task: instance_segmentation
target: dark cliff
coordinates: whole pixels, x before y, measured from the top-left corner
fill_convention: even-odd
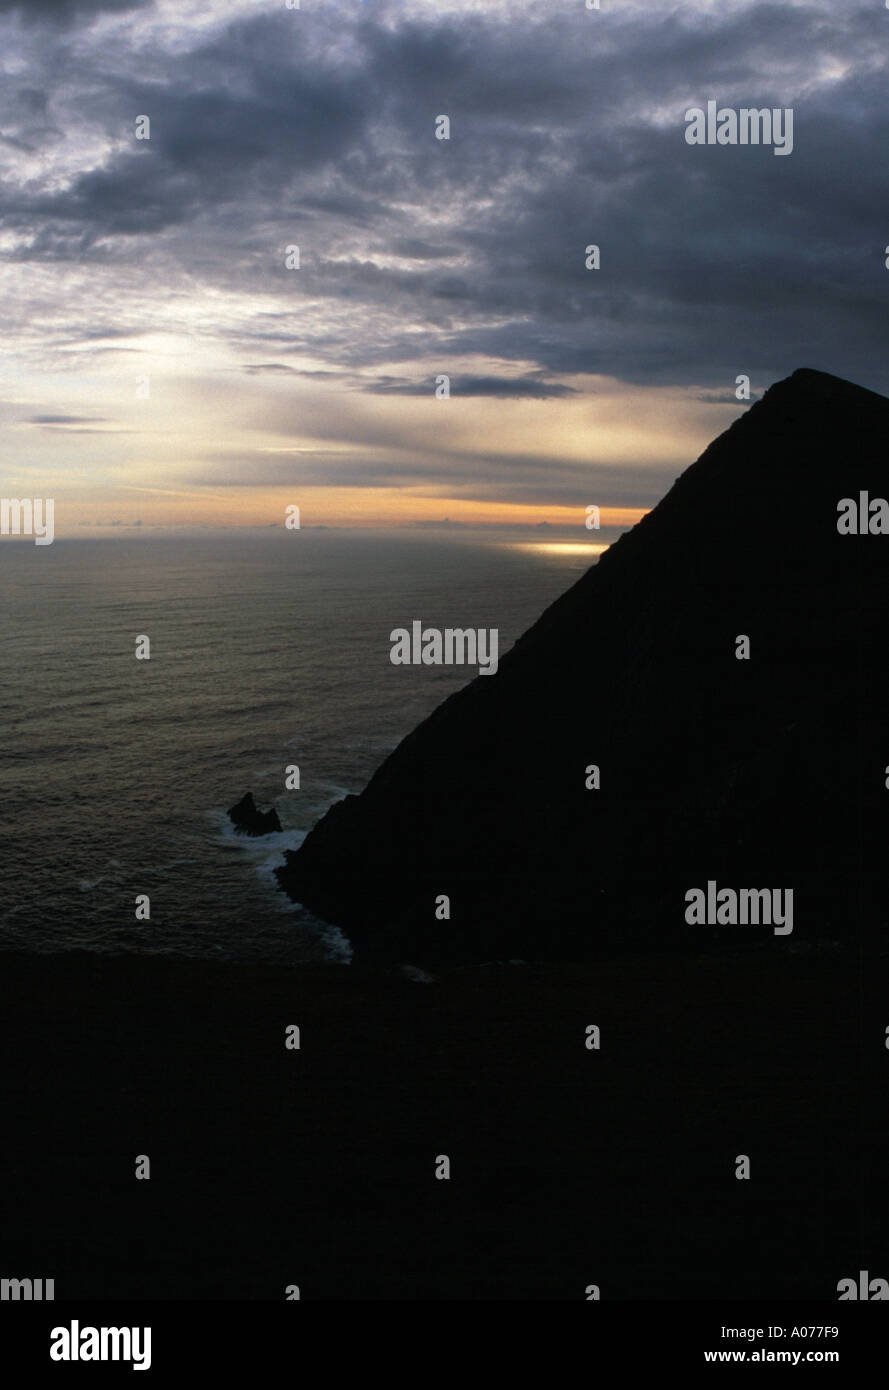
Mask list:
[[[348,932],[359,959],[426,961],[569,957],[640,944],[772,938],[762,929],[685,926],[684,891],[716,879],[720,886],[794,888],[794,941],[860,936],[885,918],[889,683],[884,655],[889,637],[889,535],[838,535],[837,504],[844,497],[889,495],[889,400],[826,374],[802,369],[773,387],[705,451],[648,516],[615,544],[503,657],[497,675],[478,678],[438,708],[381,766],[363,793],[335,805],[278,873],[289,895]],[[586,790],[584,771],[592,763],[601,769],[601,789]],[[436,920],[435,898],[450,897],[451,920]],[[736,659],[736,637],[750,639],[750,660]]]

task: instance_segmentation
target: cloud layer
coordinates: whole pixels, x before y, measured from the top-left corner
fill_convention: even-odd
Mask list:
[[[275,434],[324,445],[360,437],[365,460],[344,464],[343,486],[422,483],[434,469],[467,488],[471,449],[454,421],[423,449],[423,429],[407,411],[447,372],[454,397],[476,402],[488,495],[537,496],[513,446],[490,449],[503,409],[544,411],[549,430],[603,379],[630,401],[639,387],[687,391],[691,413],[664,452],[679,454],[709,408],[714,432],[730,415],[735,376],[746,372],[757,387],[807,364],[886,390],[889,201],[888,12],[874,3],[614,4],[589,12],[580,0],[534,3],[302,3],[127,3],[123,0],[0,1],[0,145],[4,379],[5,417],[61,424],[82,414],[136,428],[123,384],[142,372],[176,381],[187,476],[212,478],[212,455],[199,441],[214,391],[238,429],[251,430],[249,399]],[[756,147],[689,147],[684,140],[684,111],[714,97],[722,106],[793,106],[795,145],[788,159]],[[571,494],[576,450],[536,438],[526,457],[550,458],[553,493]],[[632,479],[655,464],[648,451],[611,461],[591,436],[591,462],[627,471],[628,499],[642,495]],[[675,469],[672,456],[641,492],[654,493]],[[435,139],[437,116],[449,116],[451,139]],[[150,117],[150,140],[136,139],[136,117]],[[588,245],[600,247],[600,269],[586,269]],[[299,246],[299,269],[287,269],[288,248]],[[258,475],[244,453],[244,482]],[[359,396],[386,412],[368,416]]]

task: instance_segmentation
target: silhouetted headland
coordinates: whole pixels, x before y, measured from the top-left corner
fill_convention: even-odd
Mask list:
[[[656,508],[612,547],[503,657],[496,676],[476,680],[447,700],[386,759],[362,794],[336,803],[278,873],[289,895],[348,933],[359,960],[429,962],[572,957],[630,946],[700,944],[707,929],[685,923],[683,894],[695,885],[780,886],[795,896],[794,942],[857,936],[886,917],[887,637],[889,613],[889,534],[839,534],[838,503],[889,492],[889,400],[831,375],[803,369],[772,387],[687,469]],[[770,934],[728,925],[721,940],[767,943]],[[435,916],[440,894],[450,899],[450,921]],[[588,789],[590,767],[597,767],[600,787]]]

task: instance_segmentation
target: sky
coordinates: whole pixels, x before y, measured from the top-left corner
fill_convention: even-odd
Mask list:
[[[584,532],[587,505],[600,506],[603,525],[630,525],[747,405],[735,397],[738,375],[750,377],[752,397],[802,365],[888,392],[889,251],[889,9],[879,0],[686,3],[562,0],[307,0],[293,10],[282,0],[0,0],[0,490],[4,496],[54,497],[56,535],[100,534],[106,529],[283,525],[287,506],[299,506],[302,525],[545,524]],[[712,99],[721,106],[793,109],[794,149],[782,158],[767,146],[689,145],[685,112]],[[435,138],[439,116],[450,119],[450,140]],[[599,246],[599,269],[587,269],[587,246]],[[137,118],[148,116],[148,139],[137,139]],[[449,377],[450,397],[435,396],[440,377]]]

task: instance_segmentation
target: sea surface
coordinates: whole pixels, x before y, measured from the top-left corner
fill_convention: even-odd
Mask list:
[[[318,530],[57,540],[50,546],[7,540],[0,543],[0,854],[0,950],[129,952],[302,963],[349,959],[348,942],[281,894],[272,871],[334,801],[363,787],[388,752],[447,696],[474,677],[473,668],[392,666],[388,633],[419,618],[426,626],[498,627],[501,653],[588,567],[593,553],[439,533]],[[247,791],[279,811],[283,833],[252,840],[236,834],[225,812]],[[285,790],[286,767],[300,769],[300,790]],[[137,921],[135,899],[150,898],[150,921]],[[136,660],[136,638],[150,637],[150,660]]]

